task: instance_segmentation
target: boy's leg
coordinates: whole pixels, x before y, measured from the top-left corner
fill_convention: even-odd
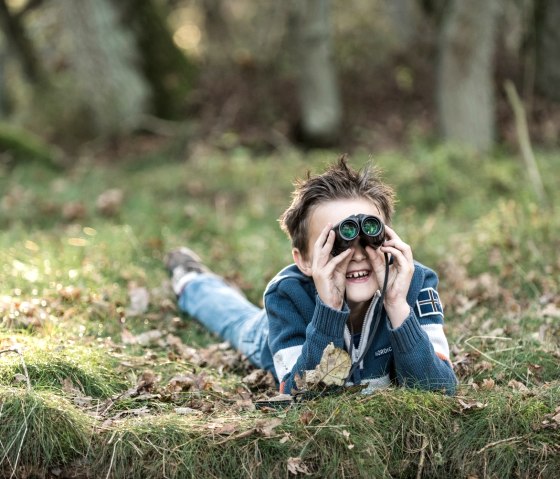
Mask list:
[[[177,295],[179,308],[184,312],[195,318],[212,332],[218,335],[247,357],[256,367],[272,370],[272,360],[267,341],[268,335],[268,324],[264,311],[251,303],[239,292],[205,267],[193,252],[185,248],[170,253],[166,260],[166,265],[172,276],[172,284]]]

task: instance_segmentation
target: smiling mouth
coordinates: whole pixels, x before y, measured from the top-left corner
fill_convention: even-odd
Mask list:
[[[346,274],[346,279],[350,279],[351,280],[368,278],[370,276],[370,272],[366,270],[360,270],[362,271],[357,271],[351,272]]]

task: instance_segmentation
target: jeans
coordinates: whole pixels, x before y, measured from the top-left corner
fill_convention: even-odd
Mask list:
[[[272,357],[268,344],[268,323],[265,311],[251,303],[239,292],[230,286],[221,278],[213,274],[201,273],[188,282],[179,295],[178,302],[180,310],[195,318],[209,330],[228,342],[237,350],[246,356],[250,362],[258,368],[269,370],[274,374]]]

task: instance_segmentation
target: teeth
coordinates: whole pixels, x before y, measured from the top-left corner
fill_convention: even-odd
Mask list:
[[[354,279],[368,276],[369,273],[366,271],[358,271],[360,272],[355,272],[347,274],[346,277],[349,279]]]

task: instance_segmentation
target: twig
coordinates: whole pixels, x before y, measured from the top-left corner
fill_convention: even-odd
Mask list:
[[[472,339],[483,338],[489,339],[490,337],[475,336],[465,340],[465,344],[477,352],[482,356],[491,361],[505,368],[509,367],[505,364],[493,358],[468,342]],[[507,338],[492,338],[495,339],[509,339]]]
[[[480,454],[486,450],[492,447],[506,443],[511,442],[515,442],[519,441],[523,439],[523,436],[516,436],[512,437],[503,439],[490,443],[486,445],[478,451],[477,450],[477,454]]]
[[[514,85],[509,79],[504,84],[504,88],[514,114],[517,134],[522,156],[528,171],[530,180],[533,188],[541,204],[546,205],[548,202],[539,169],[535,159],[531,145],[526,117],[525,110]]]
[[[423,434],[422,439],[421,454],[418,466],[416,477],[416,479],[420,479],[421,478],[425,460],[425,453],[426,449],[429,444],[428,440],[427,439]]]
[[[120,436],[114,444],[110,462],[108,471],[107,472],[106,479],[108,479],[110,476],[111,470],[113,466],[114,458],[116,450],[117,444],[121,441],[121,437]]]
[[[24,358],[22,353],[20,349],[18,348],[8,348],[10,349],[0,350],[0,354],[9,353],[15,353],[19,355],[22,366],[22,367],[26,381],[28,392],[32,389],[30,380],[28,372]]]

